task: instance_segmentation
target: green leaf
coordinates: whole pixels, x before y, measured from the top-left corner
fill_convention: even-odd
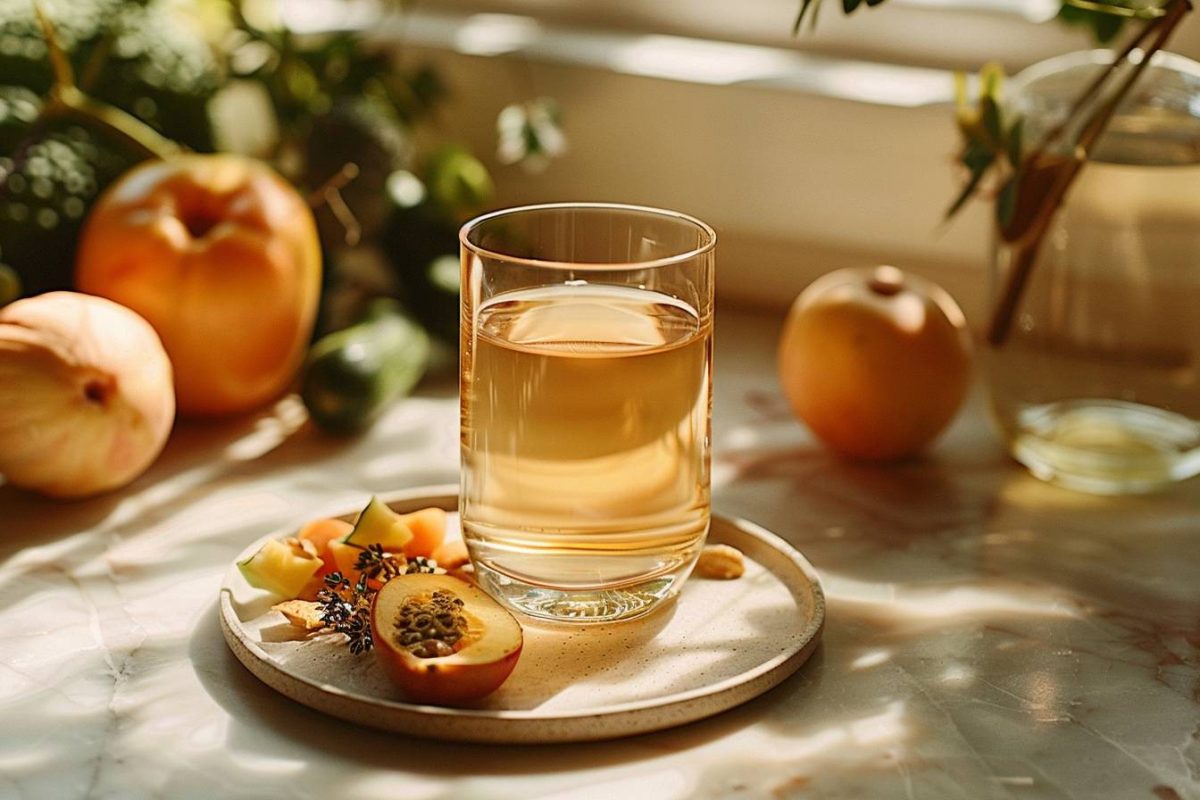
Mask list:
[[[973,173],[985,171],[995,162],[996,154],[985,142],[972,141],[967,144],[959,160],[965,166]]]
[[[983,128],[994,143],[998,144],[1002,142],[1004,138],[999,106],[993,97],[986,95],[980,98],[980,120]]]
[[[1019,174],[1014,174],[1004,184],[997,195],[995,208],[996,218],[1001,230],[1006,229],[1012,220],[1015,210]]]
[[[797,35],[806,18],[810,18],[814,28],[819,10],[821,0],[802,0],[801,5],[793,26],[793,35]],[[864,0],[841,0],[844,14],[849,14],[863,6]],[[886,0],[865,0],[866,6],[875,7],[880,5]]]
[[[1065,2],[1058,15],[1058,20],[1068,25],[1088,28],[1098,43],[1105,44],[1113,40],[1122,29],[1128,17],[1096,10],[1076,7]],[[1116,7],[1124,5],[1118,2],[1106,2],[1099,0],[1099,2]]]
[[[951,205],[947,210],[945,214],[945,219],[949,219],[959,212],[964,205],[976,192],[982,179],[986,173],[986,168],[981,170],[973,171],[969,179]]]
[[[566,148],[566,140],[562,129],[561,112],[557,104],[549,98],[538,98],[529,102],[511,104],[501,111],[497,119],[498,146],[497,153],[498,159],[504,164],[520,164],[528,170],[537,171],[544,169],[549,160],[562,154]]]
[[[1024,122],[1023,118],[1017,118],[1009,128],[1007,146],[1007,154],[1010,164],[1015,168],[1021,163],[1023,152],[1023,128]]]

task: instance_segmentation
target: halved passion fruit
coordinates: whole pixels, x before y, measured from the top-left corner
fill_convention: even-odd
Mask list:
[[[389,580],[375,596],[371,617],[376,657],[390,679],[414,702],[451,705],[478,699],[498,688],[514,669],[524,643],[518,620],[479,588],[448,575],[412,574]]]

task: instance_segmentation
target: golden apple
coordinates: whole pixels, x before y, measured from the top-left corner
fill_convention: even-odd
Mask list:
[[[96,203],[85,226],[77,258],[77,286],[81,291],[109,298],[138,311],[156,329],[174,366],[177,404],[182,415],[217,415],[247,411],[268,402],[285,389],[303,359],[313,326],[319,297],[321,258],[316,228],[310,209],[295,189],[265,164],[237,155],[184,155],[139,165],[118,179]]]
[[[783,390],[796,416],[806,423],[815,435],[838,454],[854,459],[886,461],[913,455],[930,443],[950,422],[965,399],[970,377],[970,340],[962,312],[950,296],[933,283],[889,266],[834,271],[816,280],[794,302],[782,332],[778,355],[778,368]]]

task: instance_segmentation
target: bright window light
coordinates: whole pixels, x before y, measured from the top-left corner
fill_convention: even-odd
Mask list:
[[[753,80],[769,79],[785,73],[791,62],[786,53],[771,48],[661,35],[642,36],[613,54],[613,64],[618,70],[632,74],[718,85],[724,85]]]
[[[468,18],[454,36],[456,48],[462,53],[483,56],[493,56],[518,51],[526,47],[541,35],[541,26],[537,21],[529,17],[505,14],[476,14]]]
[[[1016,14],[1031,22],[1038,23],[1050,20],[1057,15],[1061,5],[1059,0],[897,0],[897,4],[912,7],[923,7],[951,11],[978,11]]]

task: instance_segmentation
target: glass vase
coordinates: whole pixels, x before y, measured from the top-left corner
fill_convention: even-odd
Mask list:
[[[1003,341],[984,347],[993,415],[1014,456],[1040,478],[1092,493],[1115,494],[1151,491],[1200,473],[1200,63],[1162,52],[1155,57],[1120,106],[1058,210],[1032,264]],[[1083,88],[1113,57],[1107,50],[1066,55],[1029,67],[1008,86],[1011,109],[1025,119],[1025,142],[1035,142],[1063,119]],[[1014,249],[997,235],[992,266],[993,304],[997,302],[1013,271]]]

